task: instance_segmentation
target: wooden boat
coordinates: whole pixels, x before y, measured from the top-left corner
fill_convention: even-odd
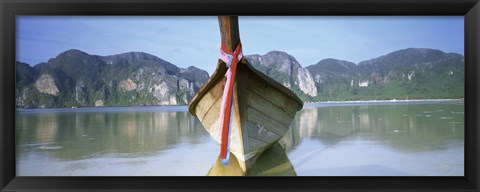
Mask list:
[[[249,62],[245,59],[241,59],[236,68],[236,75],[234,79],[233,94],[233,104],[231,110],[231,120],[229,148],[230,152],[235,156],[244,172],[252,167],[256,159],[259,155],[273,144],[283,137],[289,128],[298,110],[302,109],[303,103],[291,90],[262,73],[253,68]],[[219,60],[216,70],[210,78],[196,94],[189,104],[189,112],[198,118],[202,124],[213,138],[219,143],[221,143],[222,132],[220,124],[221,119],[220,115],[222,99],[227,80],[225,74],[228,69],[225,61]],[[236,17],[229,17],[219,17],[220,26],[222,37],[222,42],[232,51],[239,42],[238,29],[238,21]]]

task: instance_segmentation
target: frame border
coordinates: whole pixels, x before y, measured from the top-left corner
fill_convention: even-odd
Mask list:
[[[93,0],[0,0],[0,114],[0,191],[143,191],[241,191],[247,190],[270,191],[378,191],[479,191],[479,147],[478,114],[480,95],[479,84],[480,8],[479,0],[316,0],[232,0],[228,1],[220,0],[112,0],[97,1]],[[15,170],[15,63],[15,15],[211,15],[348,15],[352,16],[371,15],[463,15],[465,19],[465,60],[466,74],[465,113],[465,177],[252,177],[110,177],[15,177]]]

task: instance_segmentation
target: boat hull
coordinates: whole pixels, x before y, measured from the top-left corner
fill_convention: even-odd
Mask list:
[[[231,124],[229,149],[239,162],[241,168],[245,171],[251,167],[260,154],[277,141],[282,138],[289,128],[295,116],[296,112],[302,108],[303,104],[299,98],[292,92],[282,85],[276,82],[260,72],[256,71],[246,60],[242,60],[243,62],[238,64],[233,94],[232,119]],[[189,106],[190,113],[196,116],[212,137],[219,143],[221,142],[220,115],[220,110],[226,79],[223,75],[227,70],[225,63],[219,61],[216,71],[203,87],[196,94]]]

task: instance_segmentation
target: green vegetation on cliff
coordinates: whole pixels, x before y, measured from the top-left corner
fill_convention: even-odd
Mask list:
[[[207,72],[192,66],[185,69],[181,68],[150,54],[138,52],[132,52],[109,56],[103,56],[91,55],[78,50],[69,50],[46,62],[33,66],[20,62],[16,62],[16,107],[21,108],[33,108],[115,106],[168,105],[186,105],[198,90],[207,80],[209,76]],[[279,51],[273,51],[263,55],[250,55],[244,56],[255,68],[271,77],[293,91],[303,100],[307,102],[331,101],[375,100],[441,99],[464,98],[464,56],[453,53],[445,53],[439,50],[410,48],[393,52],[389,54],[355,64],[351,62],[334,59],[323,59],[316,64],[304,67],[292,56],[287,53]]]

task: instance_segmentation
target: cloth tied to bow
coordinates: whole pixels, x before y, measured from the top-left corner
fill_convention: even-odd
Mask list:
[[[220,55],[220,59],[227,64],[228,69],[225,75],[226,79],[223,95],[221,103],[220,116],[221,140],[220,159],[224,165],[228,165],[230,153],[229,154],[230,134],[232,119],[233,93],[237,65],[243,57],[241,43],[239,42],[233,52],[228,50],[223,43],[221,44]]]

